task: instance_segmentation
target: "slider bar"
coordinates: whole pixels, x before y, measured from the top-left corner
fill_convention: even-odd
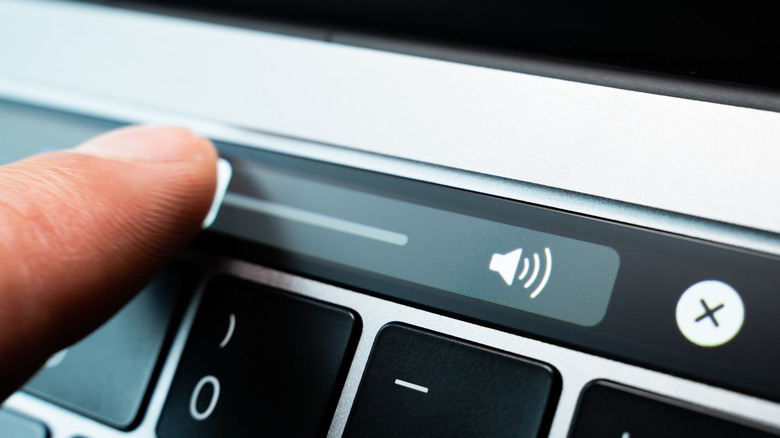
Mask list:
[[[277,203],[254,198],[249,196],[228,192],[225,196],[223,203],[232,206],[275,217],[357,236],[401,246],[407,245],[408,240],[407,235],[347,220]]]

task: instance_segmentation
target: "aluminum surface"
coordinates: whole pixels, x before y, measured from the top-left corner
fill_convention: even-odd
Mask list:
[[[780,177],[775,165],[780,158],[780,114],[776,113],[597,86],[225,26],[78,3],[25,0],[1,0],[0,5],[0,77],[28,81],[198,117],[248,129],[279,134],[526,182],[780,233]]]

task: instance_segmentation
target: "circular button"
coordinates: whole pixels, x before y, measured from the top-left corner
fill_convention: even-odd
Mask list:
[[[715,280],[705,280],[697,283],[688,288],[679,299],[676,309],[676,321],[681,332],[690,342],[703,347],[713,347],[725,344],[736,336],[742,326],[744,319],[744,305],[737,291],[729,285],[723,282]]]

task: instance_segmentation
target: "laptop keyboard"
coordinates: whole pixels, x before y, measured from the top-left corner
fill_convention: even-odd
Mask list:
[[[218,142],[236,173],[215,224],[115,317],[82,342],[53,356],[44,368],[0,409],[0,437],[90,438],[268,436],[293,437],[332,436],[563,437],[732,436],[759,437],[780,435],[780,388],[771,356],[778,352],[773,334],[778,258],[487,196]],[[0,102],[19,118],[28,113],[31,126],[54,120],[63,113]],[[97,133],[119,124],[85,117],[75,119]],[[24,153],[32,154],[51,144],[29,143]],[[4,125],[0,116],[0,130],[30,129],[17,123]]]
[[[327,435],[361,329],[360,315],[351,310],[231,276],[221,275],[208,281],[155,431],[160,438],[246,436],[306,437]],[[348,437],[547,437],[561,389],[559,372],[549,364],[403,324],[389,322],[379,329],[342,435]],[[144,412],[143,403],[155,385],[155,373],[166,354],[166,335],[176,319],[175,304],[182,292],[183,277],[195,272],[180,265],[168,269],[113,319],[77,345],[59,354],[25,387],[25,391],[113,427],[129,429]],[[607,381],[593,381],[582,390],[570,431],[570,437],[761,437],[778,436],[770,428],[752,424],[682,402]],[[46,423],[2,409],[0,423],[3,438],[47,437]]]

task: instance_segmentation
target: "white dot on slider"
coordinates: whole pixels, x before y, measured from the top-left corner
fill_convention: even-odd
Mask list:
[[[217,163],[217,184],[213,200],[209,211],[202,224],[202,229],[207,229],[212,225],[216,218],[223,201],[230,181],[232,176],[232,167],[228,161],[222,158],[220,158]]]

